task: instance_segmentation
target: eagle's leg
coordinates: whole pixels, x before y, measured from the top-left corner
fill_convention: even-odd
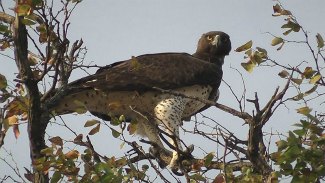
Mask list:
[[[173,150],[173,156],[170,162],[169,166],[172,167],[176,167],[178,162],[179,156],[179,151],[182,151],[182,147],[179,136],[179,128],[182,123],[182,115],[186,105],[186,102],[184,98],[180,96],[173,96],[175,97],[165,99],[158,103],[154,110],[158,123],[162,123],[165,130],[169,135],[170,137],[170,144],[174,147]]]
[[[171,152],[164,148],[164,146],[159,137],[159,134],[158,127],[154,120],[150,120],[143,118],[139,120],[138,124],[138,128],[137,133],[141,135],[146,136],[150,142],[150,145],[151,143],[152,147],[150,147],[149,151],[152,156],[156,158],[161,168],[163,168],[167,166],[171,155]]]

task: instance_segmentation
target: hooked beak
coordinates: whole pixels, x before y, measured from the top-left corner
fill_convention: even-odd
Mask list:
[[[216,35],[211,43],[212,45],[217,46],[220,36],[218,35]]]

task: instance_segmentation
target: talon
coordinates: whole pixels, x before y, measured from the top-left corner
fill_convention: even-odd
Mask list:
[[[172,171],[175,175],[179,176],[183,176],[185,174],[182,172],[177,171],[180,169],[178,167],[174,167],[170,169],[172,170]]]
[[[164,168],[169,164],[166,162],[169,162],[168,158],[171,156],[172,156],[170,151],[167,150],[163,148],[157,147],[159,146],[155,147],[153,146],[149,148],[149,154],[156,159],[160,167],[160,168]]]

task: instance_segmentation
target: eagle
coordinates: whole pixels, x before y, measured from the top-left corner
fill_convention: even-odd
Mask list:
[[[162,129],[170,138],[170,144],[172,147],[172,157],[169,163],[170,167],[176,167],[179,159],[179,153],[182,149],[182,145],[179,137],[179,128],[182,124],[183,120],[187,120],[197,113],[202,111],[210,106],[197,99],[216,101],[219,95],[219,88],[222,78],[223,73],[222,68],[225,56],[230,54],[231,47],[231,43],[229,35],[220,31],[212,31],[203,34],[199,40],[195,54],[181,53],[162,53],[141,55],[124,61],[120,61],[100,68],[95,74],[84,77],[68,84],[65,90],[65,94],[57,104],[51,108],[55,115],[61,115],[75,112],[81,109],[85,109],[94,115],[104,120],[109,121],[114,117],[124,116],[126,121],[136,121],[137,127],[136,133],[145,137],[161,149],[165,149],[161,137]]]

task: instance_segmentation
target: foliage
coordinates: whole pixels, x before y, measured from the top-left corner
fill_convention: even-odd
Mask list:
[[[17,2],[14,11],[18,17],[0,14],[0,50],[4,52],[14,50],[16,64],[19,71],[15,80],[15,87],[10,84],[5,75],[0,74],[0,102],[3,108],[0,112],[0,147],[3,147],[5,136],[11,127],[17,139],[19,135],[19,125],[27,122],[31,149],[33,170],[26,170],[25,176],[27,180],[36,182],[37,174],[44,176],[44,182],[58,182],[62,181],[81,182],[130,182],[134,181],[153,182],[159,177],[164,183],[169,181],[157,166],[160,162],[154,161],[151,155],[143,150],[141,146],[126,139],[126,135],[133,135],[138,127],[135,120],[126,126],[124,116],[114,118],[108,123],[97,120],[87,120],[83,126],[90,129],[87,135],[96,135],[106,127],[111,131],[110,136],[122,141],[121,148],[126,145],[133,149],[124,156],[117,158],[99,154],[88,137],[84,140],[83,134],[77,134],[63,122],[62,128],[67,128],[75,134],[75,138],[70,141],[59,136],[51,137],[45,142],[45,128],[50,122],[51,114],[46,109],[61,97],[61,93],[65,91],[72,70],[92,67],[83,63],[86,52],[81,39],[71,44],[68,37],[70,16],[80,0],[68,0],[60,2],[61,9],[55,12],[54,5],[42,0],[22,0]],[[280,69],[278,76],[287,83],[281,90],[277,88],[265,106],[260,105],[257,92],[254,99],[245,100],[245,92],[241,98],[234,95],[239,105],[239,110],[215,102],[205,101],[208,105],[214,105],[223,111],[232,114],[249,126],[248,136],[246,140],[241,140],[213,119],[203,116],[205,124],[195,121],[194,129],[188,130],[184,129],[185,133],[198,135],[211,143],[224,148],[224,155],[219,155],[214,152],[204,152],[204,156],[198,158],[183,161],[181,165],[189,165],[191,172],[183,171],[186,182],[206,182],[212,180],[216,183],[227,182],[276,182],[282,178],[289,177],[295,182],[318,182],[325,179],[325,143],[324,122],[325,112],[315,102],[324,103],[324,89],[325,85],[323,68],[325,67],[324,46],[324,39],[320,33],[314,35],[312,44],[310,33],[305,30],[292,13],[278,2],[273,6],[274,16],[285,18],[284,24],[280,26],[283,31],[282,35],[271,35],[270,45],[280,52],[284,46],[293,46],[297,44],[303,44],[307,46],[306,52],[312,55],[312,61],[285,65],[271,58],[273,51],[260,47],[253,47],[253,39],[247,42],[234,51],[244,53],[244,62],[240,64],[246,71],[252,74],[259,68]],[[294,103],[297,107],[296,111],[301,115],[301,120],[294,125],[295,129],[290,131],[275,143],[277,147],[277,152],[268,152],[263,138],[263,126],[268,123],[280,106]],[[303,41],[290,40],[291,34],[301,34]],[[254,107],[254,112],[245,112],[246,103],[251,103]],[[219,174],[214,177],[208,176],[206,172],[218,170]],[[236,158],[235,162],[227,161],[228,154],[233,154]],[[27,38],[29,43],[24,43],[21,39],[21,34]],[[27,51],[27,44],[32,45],[33,49]],[[85,113],[83,108],[74,112]],[[16,23],[14,29],[9,28],[12,23]],[[18,177],[25,181],[20,174],[15,171]],[[24,32],[24,27],[32,31]],[[201,127],[209,127],[208,132]],[[143,163],[148,161],[150,165]],[[7,162],[4,158],[0,160]],[[153,172],[157,177],[152,176]]]
[[[273,8],[274,12],[273,16],[278,17],[278,16],[285,17],[286,23],[280,27],[287,30],[282,33],[284,37],[274,36],[271,42],[271,46],[278,46],[277,51],[281,50],[285,44],[293,43],[298,44],[302,43],[307,45],[309,51],[313,57],[313,61],[302,68],[303,63],[293,67],[283,65],[270,58],[264,49],[257,47],[255,51],[252,48],[252,40],[236,49],[237,52],[245,51],[245,56],[249,61],[242,63],[243,68],[251,73],[256,66],[265,63],[284,69],[278,74],[281,78],[290,79],[294,88],[296,87],[297,95],[286,100],[297,102],[302,101],[306,105],[295,110],[303,116],[299,123],[295,124],[296,129],[288,132],[288,137],[284,140],[280,140],[276,142],[279,151],[270,154],[272,159],[279,168],[277,172],[278,176],[292,176],[292,182],[317,182],[325,177],[325,153],[324,144],[325,140],[324,127],[324,111],[317,109],[314,114],[311,114],[312,110],[309,106],[316,98],[323,103],[324,99],[318,91],[325,87],[323,68],[325,59],[323,55],[324,51],[324,41],[320,33],[315,34],[317,46],[313,48],[308,36],[307,32],[299,23],[289,10],[284,9],[279,2]],[[305,41],[292,41],[285,38],[292,32],[301,32],[305,38]],[[309,87],[308,91],[301,91],[305,87]],[[256,55],[258,55],[256,60]]]

